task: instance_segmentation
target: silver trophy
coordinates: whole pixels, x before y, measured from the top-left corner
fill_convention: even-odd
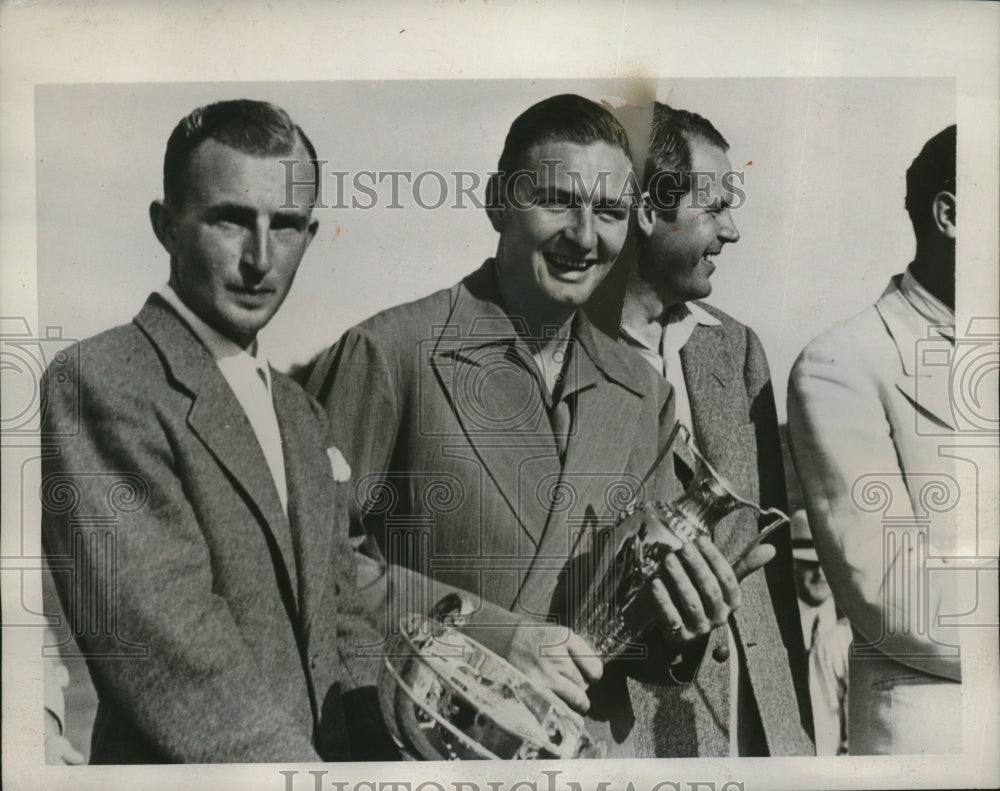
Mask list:
[[[437,604],[432,618],[412,614],[401,620],[396,656],[386,657],[377,688],[384,720],[405,757],[426,760],[493,759],[552,759],[602,757],[604,748],[587,734],[581,717],[550,692],[538,689],[520,670],[461,631],[465,601],[459,595],[450,593]]]
[[[396,651],[386,657],[379,681],[379,700],[387,725],[406,757],[427,760],[480,759],[486,758],[547,759],[602,757],[605,747],[587,734],[582,718],[549,691],[538,689],[521,671],[461,631],[463,599],[453,593],[439,602],[431,619],[413,613],[402,620]],[[597,545],[586,548],[586,581],[584,593],[571,616],[571,625],[608,662],[633,650],[642,652],[645,634],[659,621],[659,610],[652,601],[651,583],[663,573],[663,559],[699,535],[711,535],[712,528],[726,515],[744,506],[774,518],[732,563],[739,561],[776,529],[790,521],[779,509],[765,509],[739,496],[697,451],[687,430],[679,423],[645,479],[649,478],[670,449],[677,434],[695,460],[694,476],[683,494],[672,502],[634,502],[618,516],[614,530],[602,532]]]
[[[665,557],[701,535],[711,538],[713,527],[729,514],[740,508],[751,508],[760,515],[774,517],[731,563],[735,565],[772,533],[790,521],[786,514],[775,508],[764,509],[737,494],[697,450],[687,429],[678,423],[671,437],[678,435],[695,461],[692,478],[682,495],[673,501],[634,502],[618,515],[615,529],[604,534],[604,545],[591,552],[592,562],[586,576],[589,584],[572,620],[573,629],[588,641],[607,662],[632,650],[641,654],[644,634],[659,620],[658,608],[652,602],[652,581],[662,574]]]

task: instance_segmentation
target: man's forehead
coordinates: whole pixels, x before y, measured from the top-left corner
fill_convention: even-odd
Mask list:
[[[188,190],[202,194],[206,197],[226,194],[230,196],[252,193],[284,196],[290,184],[310,183],[313,179],[314,173],[310,155],[299,140],[289,152],[272,154],[256,154],[243,151],[213,139],[207,139],[192,151],[187,163],[185,179]]]
[[[691,151],[692,171],[710,173],[719,177],[733,170],[727,151],[712,143],[697,139],[691,142]]]
[[[534,174],[530,182],[538,190],[555,189],[569,192],[618,197],[627,191],[626,186],[633,179],[631,164],[621,147],[602,141],[586,143],[559,140],[538,142],[529,150],[524,169]]]

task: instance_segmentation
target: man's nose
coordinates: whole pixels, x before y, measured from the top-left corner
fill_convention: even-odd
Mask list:
[[[594,215],[592,207],[584,205],[575,209],[568,234],[582,249],[591,250],[597,245],[597,238]]]
[[[738,242],[740,235],[739,231],[732,217],[731,209],[727,208],[721,212],[719,231],[719,238],[724,241],[730,243]]]
[[[258,228],[246,235],[242,260],[245,265],[262,274],[268,272],[271,266],[270,251],[270,242],[268,229],[262,229]]]

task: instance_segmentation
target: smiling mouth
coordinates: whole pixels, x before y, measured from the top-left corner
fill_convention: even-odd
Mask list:
[[[542,254],[548,264],[556,270],[578,272],[585,271],[589,268],[597,263],[596,259],[590,260],[570,257],[547,252]]]
[[[702,260],[706,263],[711,267],[713,272],[716,267],[716,263],[715,258],[719,255],[719,251],[714,252],[707,252],[702,256]]]

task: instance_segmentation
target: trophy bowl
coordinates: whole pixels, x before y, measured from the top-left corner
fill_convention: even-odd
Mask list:
[[[509,759],[554,759],[602,757],[604,746],[587,735],[582,718],[551,693],[538,689],[519,669],[449,623],[415,614],[402,618],[396,646],[385,659],[378,687],[380,706],[393,737],[406,757],[428,760]]]
[[[379,681],[379,703],[390,731],[406,757],[427,760],[487,759],[553,759],[603,757],[605,747],[586,732],[582,718],[551,693],[536,686],[520,670],[460,630],[464,602],[458,594],[449,594],[437,604],[432,619],[414,613],[400,620],[400,632],[384,662]],[[671,501],[633,502],[617,516],[615,527],[583,550],[581,597],[570,604],[570,623],[574,631],[589,642],[606,663],[644,648],[645,637],[660,619],[650,591],[654,580],[663,574],[665,557],[701,535],[710,536],[714,526],[731,511],[746,507],[772,519],[734,561],[734,565],[777,528],[788,523],[788,517],[776,508],[764,509],[738,495],[696,449],[688,431],[678,424],[650,471],[667,455],[678,432],[696,462],[694,475],[682,495]]]

